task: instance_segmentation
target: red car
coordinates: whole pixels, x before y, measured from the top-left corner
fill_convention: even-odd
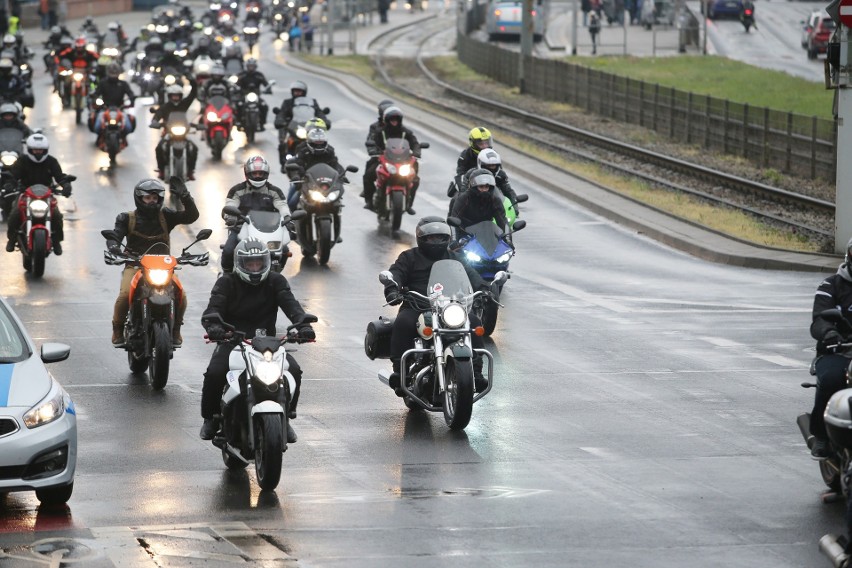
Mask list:
[[[830,39],[836,27],[834,21],[826,14],[818,16],[808,30],[806,47],[808,59],[816,59],[819,53],[827,53],[827,47]]]

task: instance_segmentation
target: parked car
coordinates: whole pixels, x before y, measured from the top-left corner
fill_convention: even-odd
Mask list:
[[[70,346],[58,343],[44,343],[36,356],[36,347],[19,320],[5,300],[0,297],[0,493],[24,491],[35,491],[38,500],[46,504],[61,504],[67,502],[72,495],[77,453],[76,409],[69,395],[45,368],[45,364],[66,360],[70,353]]]
[[[720,18],[739,18],[742,10],[742,0],[708,0],[702,3],[702,13],[706,13],[707,17],[712,20]]]
[[[828,44],[831,37],[836,27],[835,23],[825,12],[821,12],[819,16],[814,22],[807,36],[806,48],[809,59],[816,59],[819,54],[827,52]]]

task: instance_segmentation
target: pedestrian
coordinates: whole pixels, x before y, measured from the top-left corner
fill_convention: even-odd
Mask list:
[[[58,13],[59,11],[59,0],[47,0],[48,8],[49,28],[58,25],[59,21]]]
[[[601,24],[600,17],[597,12],[590,12],[589,19],[588,28],[591,36],[592,44],[592,54],[596,55],[597,39],[598,35],[601,30]]]
[[[591,10],[591,0],[581,0],[582,22],[582,27],[586,27],[588,23],[588,15]]]
[[[388,22],[387,14],[390,6],[390,0],[378,0],[378,9],[380,17],[380,23],[384,24]]]
[[[39,0],[38,15],[39,13],[41,24],[41,30],[48,30],[50,26],[49,21],[49,13],[48,0]]]

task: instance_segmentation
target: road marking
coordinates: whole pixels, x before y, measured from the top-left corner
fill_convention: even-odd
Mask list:
[[[746,355],[781,366],[796,368],[808,368],[810,363],[800,361],[779,355],[767,354],[756,352],[750,352]]]

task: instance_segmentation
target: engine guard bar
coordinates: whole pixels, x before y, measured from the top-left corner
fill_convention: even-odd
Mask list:
[[[408,359],[418,354],[424,353],[433,353],[434,349],[415,349],[406,350],[402,356],[400,362],[400,387],[409,398],[424,409],[433,412],[443,412],[442,406],[435,406],[431,405],[414,394],[407,386],[407,381]]]

